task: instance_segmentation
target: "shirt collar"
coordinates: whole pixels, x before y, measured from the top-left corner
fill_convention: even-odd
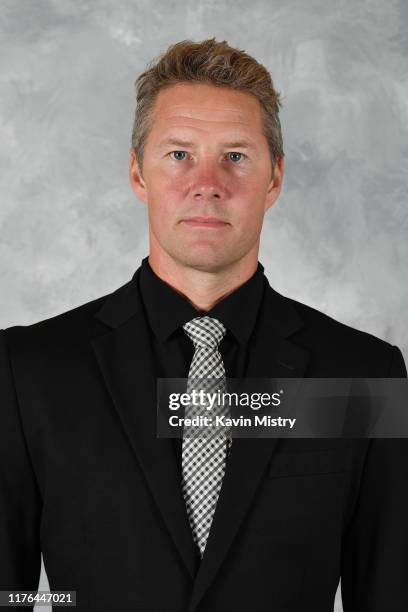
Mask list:
[[[154,273],[146,257],[142,260],[140,274],[140,288],[141,294],[152,331],[160,341],[165,341],[174,332],[188,321],[198,316],[208,316],[218,318],[242,345],[247,342],[254,328],[256,318],[261,302],[265,286],[264,266],[259,261],[256,272],[244,283],[214,306],[210,311],[204,312],[198,310],[189,302],[187,298],[178,292]]]

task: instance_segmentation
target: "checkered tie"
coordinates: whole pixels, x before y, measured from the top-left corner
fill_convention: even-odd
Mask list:
[[[202,557],[204,552],[225,471],[226,458],[232,443],[228,428],[217,431],[217,435],[211,434],[201,428],[200,437],[197,437],[197,427],[184,427],[182,453],[182,489],[188,516],[194,539]],[[188,376],[187,393],[191,394],[192,389],[203,389],[207,392],[215,393],[226,389],[225,370],[222,357],[217,347],[227,330],[219,320],[206,316],[194,318],[183,326],[185,332],[193,342],[195,349]],[[199,414],[213,417],[217,414],[229,414],[229,408],[217,404],[212,411],[203,410],[202,403],[198,408],[191,404],[186,407],[185,416],[192,417]],[[189,437],[189,432],[196,431],[195,437]]]

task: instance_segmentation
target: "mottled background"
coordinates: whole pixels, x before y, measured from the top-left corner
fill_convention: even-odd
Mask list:
[[[344,322],[399,345],[408,361],[407,286],[408,226],[407,191],[408,145],[408,3],[404,0],[284,0],[230,0],[140,1],[0,0],[0,232],[0,327],[32,323],[72,308],[111,291],[128,281],[148,249],[145,205],[136,200],[128,183],[128,153],[134,108],[134,80],[148,62],[171,43],[184,38],[200,39],[215,36],[248,51],[269,68],[276,86],[282,95],[283,107],[281,112],[286,156],[285,185],[279,199],[266,215],[260,257],[272,285],[279,291],[315,307]],[[40,588],[48,587],[43,572]],[[339,592],[335,609],[341,611]]]

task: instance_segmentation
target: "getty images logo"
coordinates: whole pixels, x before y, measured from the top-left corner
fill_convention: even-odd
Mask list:
[[[268,406],[279,406],[281,403],[281,397],[283,390],[274,393],[260,392],[254,392],[250,393],[244,392],[239,393],[235,392],[229,392],[218,390],[215,392],[207,392],[202,389],[193,389],[191,392],[175,393],[169,393],[169,409],[176,411],[182,406],[200,406],[210,411],[216,406],[231,406],[248,407],[256,411]]]

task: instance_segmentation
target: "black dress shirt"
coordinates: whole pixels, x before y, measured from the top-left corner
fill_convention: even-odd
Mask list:
[[[183,324],[198,316],[214,317],[223,323],[227,331],[220,343],[219,349],[223,359],[227,377],[241,378],[245,377],[248,357],[248,343],[255,329],[257,317],[263,297],[266,283],[264,268],[260,262],[255,273],[244,283],[208,311],[198,310],[184,297],[154,273],[146,256],[142,261],[139,279],[139,287],[150,332],[151,343],[157,378],[187,378],[194,351],[194,345],[182,328]],[[177,457],[181,463],[181,439],[174,439]]]

